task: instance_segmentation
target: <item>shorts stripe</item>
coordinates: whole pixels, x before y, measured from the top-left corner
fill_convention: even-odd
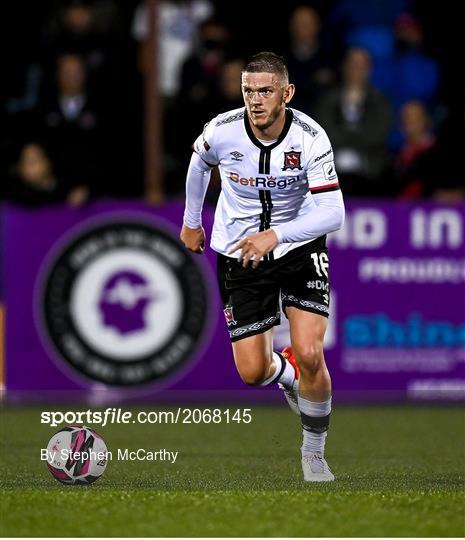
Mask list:
[[[287,295],[282,293],[281,296],[283,303],[291,305],[295,307],[300,307],[304,309],[309,309],[313,311],[322,312],[329,315],[329,310],[328,306],[326,306],[317,302],[299,299],[292,295]]]
[[[276,325],[280,323],[280,314],[279,312],[274,316],[269,317],[261,321],[252,323],[241,327],[228,330],[231,341],[233,341],[261,333],[266,331]]]

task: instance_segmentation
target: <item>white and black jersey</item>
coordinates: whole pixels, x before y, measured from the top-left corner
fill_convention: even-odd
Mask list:
[[[194,151],[211,167],[218,166],[221,175],[222,189],[217,205],[210,247],[224,255],[240,240],[246,236],[271,228],[279,231],[279,226],[288,223],[314,211],[316,207],[312,194],[322,193],[339,189],[339,184],[333,160],[333,154],[330,142],[323,128],[308,116],[296,110],[286,108],[286,118],[284,128],[278,139],[272,142],[258,140],[252,130],[244,107],[219,115],[206,125],[203,132],[194,143]],[[267,260],[281,257],[291,250],[320,236],[316,234],[301,241],[280,243],[273,252],[266,256]]]

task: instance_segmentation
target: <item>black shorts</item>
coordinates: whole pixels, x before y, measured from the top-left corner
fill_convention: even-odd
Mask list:
[[[231,341],[235,341],[264,332],[280,323],[279,295],[285,315],[287,306],[295,307],[301,310],[315,313],[325,317],[329,317],[329,299],[328,256],[324,236],[309,243],[294,249],[279,259],[271,261],[261,261],[257,268],[252,268],[250,264],[245,268],[235,259],[219,254],[217,272],[225,316]]]

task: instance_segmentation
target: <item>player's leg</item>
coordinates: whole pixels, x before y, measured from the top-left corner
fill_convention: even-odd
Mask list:
[[[324,460],[325,444],[331,409],[331,381],[323,354],[323,342],[329,314],[330,294],[328,269],[329,263],[324,236],[306,245],[296,249],[283,274],[281,295],[283,308],[290,324],[292,351],[299,365],[300,373],[298,402],[303,430],[302,461],[305,481],[326,481],[335,479]]]
[[[286,306],[286,313],[289,319],[291,336],[292,351],[300,369],[300,378],[298,402],[300,411],[303,431],[302,462],[305,481],[330,481],[335,479],[324,458],[325,445],[331,410],[331,379],[325,361],[323,351],[323,342],[327,324],[326,317],[290,306]]]
[[[265,386],[276,383],[281,383],[287,387],[292,385],[296,377],[296,371],[293,365],[280,354],[273,351],[272,328],[280,322],[279,299],[279,287],[273,279],[272,268],[268,265],[253,269],[252,267],[244,268],[237,260],[219,255],[218,260],[218,281],[224,308],[224,312],[229,334],[232,344],[236,366],[243,381],[247,384],[257,386]]]
[[[317,402],[324,402],[331,398],[331,378],[324,359],[323,345],[328,319],[315,313],[304,311],[292,306],[287,306],[286,311],[289,320],[292,350],[300,369],[301,375],[299,389],[299,395],[306,399]]]
[[[237,370],[243,382],[249,385],[259,385],[274,375],[276,371],[275,364],[273,361],[272,338],[273,329],[266,330],[266,332],[241,339],[232,343],[234,358]]]
[[[277,383],[281,384],[285,387],[291,387],[295,381],[296,375],[294,366],[281,354],[273,351],[273,329],[271,328],[263,333],[247,337],[232,343],[234,358],[237,370],[242,379],[246,384],[256,386],[266,386]]]

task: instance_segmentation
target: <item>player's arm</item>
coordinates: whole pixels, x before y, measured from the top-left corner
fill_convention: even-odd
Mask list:
[[[201,215],[204,201],[210,180],[211,168],[195,151],[192,155],[187,174],[186,185],[186,202],[182,228],[180,237],[186,248],[196,253],[203,253],[205,245],[205,233],[203,228]]]
[[[191,159],[187,174],[186,183],[186,202],[182,229],[180,235],[181,240],[184,244],[186,248],[195,253],[203,253],[205,246],[205,234],[202,224],[201,214],[205,197],[208,187],[212,168],[219,162],[215,152],[208,141],[212,142],[214,135],[214,122],[206,124],[202,134],[198,137],[193,146],[194,152]]]
[[[317,139],[312,142],[308,153],[309,157],[305,167],[310,191],[316,206],[307,213],[299,216],[291,222],[273,227],[279,243],[298,242],[312,240],[339,229],[343,226],[345,215],[344,203],[333,159],[331,144],[323,129],[319,134]]]
[[[315,239],[328,233],[338,230],[343,226],[345,215],[345,211],[343,199],[340,189],[314,194],[313,195],[314,201],[316,205],[309,214],[303,215],[291,222],[279,225],[273,228],[279,243],[297,242]]]
[[[316,206],[312,211],[292,221],[246,237],[239,242],[230,250],[231,254],[241,249],[239,260],[245,268],[251,261],[253,268],[257,267],[261,258],[276,248],[279,243],[307,241],[315,239],[328,233],[337,230],[342,227],[345,215],[344,203],[340,189],[314,195]]]

